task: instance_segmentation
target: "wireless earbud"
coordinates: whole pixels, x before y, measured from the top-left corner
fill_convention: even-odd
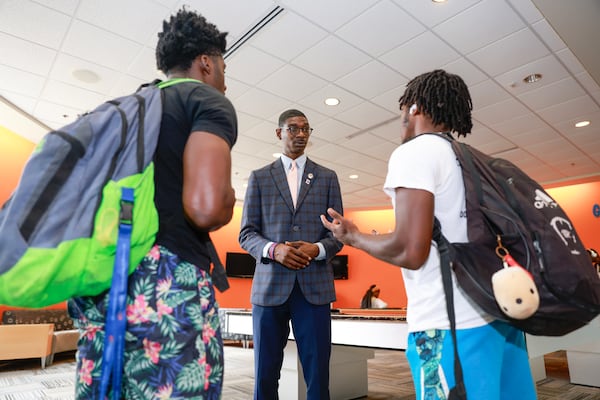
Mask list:
[[[417,106],[418,105],[414,104],[409,108],[409,114],[412,115],[416,112],[417,108]]]

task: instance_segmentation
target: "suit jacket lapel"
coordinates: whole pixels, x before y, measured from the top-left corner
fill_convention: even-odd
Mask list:
[[[272,177],[276,186],[280,192],[283,199],[285,203],[292,212],[294,212],[294,207],[289,187],[287,180],[287,176],[282,163],[281,159],[280,159],[272,163],[271,172]]]
[[[297,201],[297,208],[301,205],[304,199],[313,185],[313,181],[317,178],[316,164],[307,158],[306,163],[303,174]]]

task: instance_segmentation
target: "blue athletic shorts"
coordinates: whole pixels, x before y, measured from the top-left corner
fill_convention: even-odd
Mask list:
[[[456,330],[460,362],[461,361],[465,386],[468,399],[481,400],[536,400],[536,391],[532,376],[523,332],[501,321],[495,321],[487,325],[475,328]],[[412,372],[417,400],[446,400],[450,388],[455,386],[453,345],[450,330],[428,330],[409,334],[406,354]]]

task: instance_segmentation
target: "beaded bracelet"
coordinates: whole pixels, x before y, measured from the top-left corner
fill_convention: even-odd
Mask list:
[[[273,242],[275,243],[272,243],[268,251],[269,258],[273,260],[275,260],[275,256],[274,253],[275,249],[278,244],[279,243]]]

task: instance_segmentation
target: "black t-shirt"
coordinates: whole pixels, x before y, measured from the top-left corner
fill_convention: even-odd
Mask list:
[[[183,179],[183,154],[188,138],[192,132],[201,131],[212,133],[224,139],[232,147],[237,139],[237,119],[233,105],[222,93],[208,85],[196,82],[182,82],[163,89],[163,113],[157,149],[154,157],[155,167],[155,201],[159,216],[159,229],[156,243],[164,246],[184,260],[208,271],[210,260],[206,244],[209,239],[208,233],[198,231],[185,217],[182,201]]]

